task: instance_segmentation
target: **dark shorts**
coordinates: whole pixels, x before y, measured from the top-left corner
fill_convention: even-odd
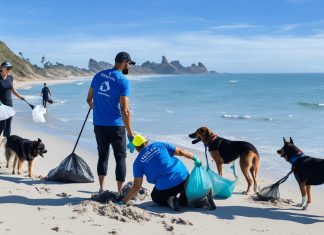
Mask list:
[[[181,183],[169,189],[161,190],[156,189],[156,187],[155,186],[151,194],[152,200],[159,205],[164,206],[168,206],[167,201],[167,199],[171,196],[176,196],[179,194],[180,194],[179,199],[179,203],[181,206],[185,206],[189,203],[188,202],[185,192],[185,188],[186,180]]]

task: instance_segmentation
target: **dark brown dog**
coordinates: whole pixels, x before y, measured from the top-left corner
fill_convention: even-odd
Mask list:
[[[9,167],[9,163],[12,156],[12,155],[16,155],[15,156],[12,173],[15,174],[15,169],[18,161],[18,174],[20,174],[21,167],[24,161],[28,161],[28,176],[31,177],[32,175],[33,165],[35,158],[39,155],[43,157],[44,157],[43,154],[47,152],[44,145],[40,139],[33,141],[26,139],[20,137],[15,135],[12,135],[5,139],[1,142],[6,142],[5,147],[5,154],[7,162],[7,168]]]
[[[249,193],[252,182],[250,175],[251,173],[254,184],[254,192],[257,192],[257,175],[260,165],[260,158],[257,149],[250,143],[243,141],[232,141],[218,136],[212,132],[209,128],[205,127],[200,127],[193,133],[188,136],[196,139],[192,141],[193,144],[197,143],[201,141],[207,146],[210,154],[214,160],[216,164],[219,175],[223,176],[222,169],[222,165],[227,164],[239,158],[240,158],[240,166],[244,176],[245,176],[248,185],[247,190],[242,193],[247,194]]]
[[[311,185],[319,185],[324,183],[324,159],[314,158],[315,157],[306,156],[299,148],[294,145],[292,138],[291,137],[288,143],[283,137],[284,145],[280,150],[276,151],[279,155],[292,164],[292,169],[295,177],[299,185],[300,190],[302,197],[302,202],[296,206],[302,207],[303,210],[305,210],[311,202]],[[307,200],[305,199],[307,194]]]

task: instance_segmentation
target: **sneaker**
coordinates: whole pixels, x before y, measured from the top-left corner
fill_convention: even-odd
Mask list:
[[[176,211],[179,211],[180,210],[179,203],[179,199],[175,196],[171,196],[167,199],[167,203],[169,207]]]
[[[216,206],[213,199],[212,192],[211,190],[207,195],[206,198],[206,203],[205,205],[211,210],[215,210],[216,208]]]
[[[215,210],[216,208],[216,206],[213,200],[212,193],[212,191],[210,191],[205,197],[199,200],[195,201],[193,205],[197,208],[207,207],[207,208],[211,210]]]
[[[104,190],[103,189],[99,189],[98,194],[100,194],[104,192]]]

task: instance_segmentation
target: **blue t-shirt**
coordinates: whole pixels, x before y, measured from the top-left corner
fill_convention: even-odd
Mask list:
[[[148,182],[154,184],[158,190],[163,190],[171,188],[183,182],[188,176],[188,171],[182,162],[178,158],[174,157],[175,146],[171,144],[162,142],[155,142],[145,147],[139,154],[134,162],[133,167],[133,173],[135,178],[143,178],[143,175],[145,175]]]
[[[124,77],[121,71],[113,68],[106,70],[100,72],[95,75],[92,81],[91,86],[94,92],[93,97],[93,124],[101,126],[124,126],[121,113],[119,100],[121,96],[129,96],[130,92],[130,86],[129,82],[125,76]]]

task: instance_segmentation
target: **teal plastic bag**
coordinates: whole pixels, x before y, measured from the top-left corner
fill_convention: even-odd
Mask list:
[[[235,165],[234,163],[231,167],[233,171],[233,173],[236,179],[234,180],[230,180],[223,177],[211,170],[209,166],[207,154],[207,149],[206,147],[205,152],[207,165],[206,170],[207,168],[207,173],[210,178],[212,184],[213,192],[214,197],[217,198],[228,199],[226,198],[232,197],[231,196],[233,192],[238,178],[235,171]]]
[[[213,171],[209,168],[208,168],[207,172],[211,180],[212,184],[214,197],[219,198],[227,199],[227,198],[231,197],[232,194],[234,190],[237,180],[231,180],[224,178]]]
[[[189,178],[187,185],[185,190],[187,198],[189,202],[194,202],[205,197],[212,188],[212,184],[209,176],[207,172],[202,165],[198,167],[196,165],[191,172]]]

